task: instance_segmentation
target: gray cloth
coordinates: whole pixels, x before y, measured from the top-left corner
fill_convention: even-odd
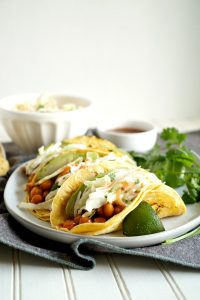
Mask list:
[[[86,238],[82,238],[70,245],[68,245],[46,239],[35,234],[23,227],[12,218],[7,212],[3,202],[3,191],[7,180],[9,176],[16,167],[31,157],[32,156],[24,156],[17,147],[10,143],[11,144],[5,144],[6,152],[11,165],[11,169],[9,173],[6,177],[0,177],[0,190],[1,194],[0,209],[0,241],[1,243],[12,247],[47,259],[56,263],[60,263],[69,267],[87,271],[95,266],[94,253],[115,253],[129,255],[141,256],[154,258],[197,269],[200,269],[200,236],[197,236],[180,241],[170,245],[158,245],[140,248],[126,249],[102,242],[94,238],[95,239],[90,240]],[[189,134],[188,140],[188,144],[192,149],[198,153],[200,153],[200,132],[194,132]]]

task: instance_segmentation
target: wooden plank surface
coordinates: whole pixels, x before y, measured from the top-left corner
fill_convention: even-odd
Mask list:
[[[112,299],[119,300],[124,299],[123,294],[119,287],[117,281],[116,283],[115,277],[108,263],[106,256],[102,255],[96,255],[95,258],[96,258],[97,266],[93,270],[87,271],[71,270],[71,275],[76,296],[75,299],[80,300],[84,299],[91,300],[101,300],[103,299],[108,300]]]
[[[163,300],[169,300],[177,299],[172,289],[166,279],[163,275],[156,262],[152,259],[138,257],[117,255],[112,255],[109,259],[111,267],[114,269],[116,269],[119,274],[119,276],[124,284],[126,289],[129,293],[131,299],[146,300],[146,299]]]
[[[62,300],[69,299],[67,290],[65,284],[64,276],[62,266],[51,263],[44,259],[37,257],[21,252],[20,253],[19,257],[20,273],[20,300],[46,300],[44,299],[53,300],[57,299]]]
[[[200,298],[200,274],[199,270],[196,270],[191,268],[187,268],[180,266],[168,263],[163,263],[165,269],[168,273],[174,283],[174,284],[182,293],[187,300],[199,300]]]
[[[96,255],[95,257],[97,264],[93,270],[88,271],[84,271],[69,269],[60,265],[54,264],[44,259],[37,257],[0,245],[0,299],[3,300],[42,300],[46,299],[73,300],[100,300],[104,299],[135,300],[152,299],[157,300],[171,300],[175,299],[182,300],[199,300],[199,292],[200,272],[196,270],[190,269],[167,263],[163,263],[152,259],[122,255]]]
[[[0,244],[0,299],[3,300],[12,300],[13,298],[13,293],[14,281],[13,274],[13,256],[12,249]]]

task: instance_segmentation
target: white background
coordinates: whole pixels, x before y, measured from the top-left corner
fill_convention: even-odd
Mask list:
[[[104,114],[131,119],[172,120],[195,119],[199,118],[200,108],[200,0],[67,0],[0,0],[0,97],[11,94],[27,92],[65,92],[71,95],[82,96],[93,100],[100,113],[98,114],[103,120]]]

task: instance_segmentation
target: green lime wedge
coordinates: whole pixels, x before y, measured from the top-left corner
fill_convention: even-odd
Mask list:
[[[165,229],[160,219],[156,214],[152,207],[146,202],[141,202],[136,208],[127,215],[123,222],[123,231],[124,235],[129,236],[135,236],[146,235],[164,231]]]

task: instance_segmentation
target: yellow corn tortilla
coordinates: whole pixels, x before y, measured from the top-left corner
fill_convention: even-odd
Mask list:
[[[123,221],[127,214],[137,207],[141,201],[146,201],[152,206],[161,218],[164,217],[183,214],[186,210],[185,204],[184,203],[176,191],[162,183],[161,181],[155,184],[151,177],[148,178],[148,183],[141,190],[133,202],[122,211],[109,219],[104,223],[86,223],[77,225],[69,231],[67,228],[63,228],[62,225],[67,219],[65,211],[67,202],[75,191],[83,184],[85,180],[91,180],[99,174],[105,172],[111,168],[108,163],[101,163],[103,164],[84,169],[79,171],[64,182],[54,198],[52,205],[52,210],[50,216],[50,220],[52,227],[56,228],[56,229],[78,234],[91,235],[98,235],[116,231],[120,229]],[[144,174],[148,176],[149,172],[141,168],[136,168],[138,169]]]
[[[115,145],[111,142],[105,139],[99,138],[98,138],[95,136],[79,136],[74,138],[68,139],[63,140],[64,144],[83,144],[87,146],[88,148],[93,149],[91,148],[100,149],[98,150],[103,149],[106,151],[113,151],[117,149],[116,145]]]
[[[31,212],[34,216],[43,221],[48,222],[50,221],[50,210],[44,209],[42,210],[31,210]]]
[[[110,152],[113,152],[119,156],[126,154],[128,155],[128,153],[118,148],[117,147],[117,146],[108,140],[96,137],[97,136],[80,136],[73,138],[69,139],[65,139],[63,142],[63,144],[69,145],[70,144],[82,144],[86,146],[86,148],[84,149],[74,149],[72,150],[81,153],[83,153],[91,151],[91,152],[95,152],[101,155],[106,155]]]
[[[186,211],[186,207],[183,201],[179,195],[175,190],[168,186],[164,184],[163,184],[157,188],[152,190],[145,196],[144,201],[145,201],[152,206],[156,213],[160,218],[164,218],[170,216],[180,215],[184,213]]]

